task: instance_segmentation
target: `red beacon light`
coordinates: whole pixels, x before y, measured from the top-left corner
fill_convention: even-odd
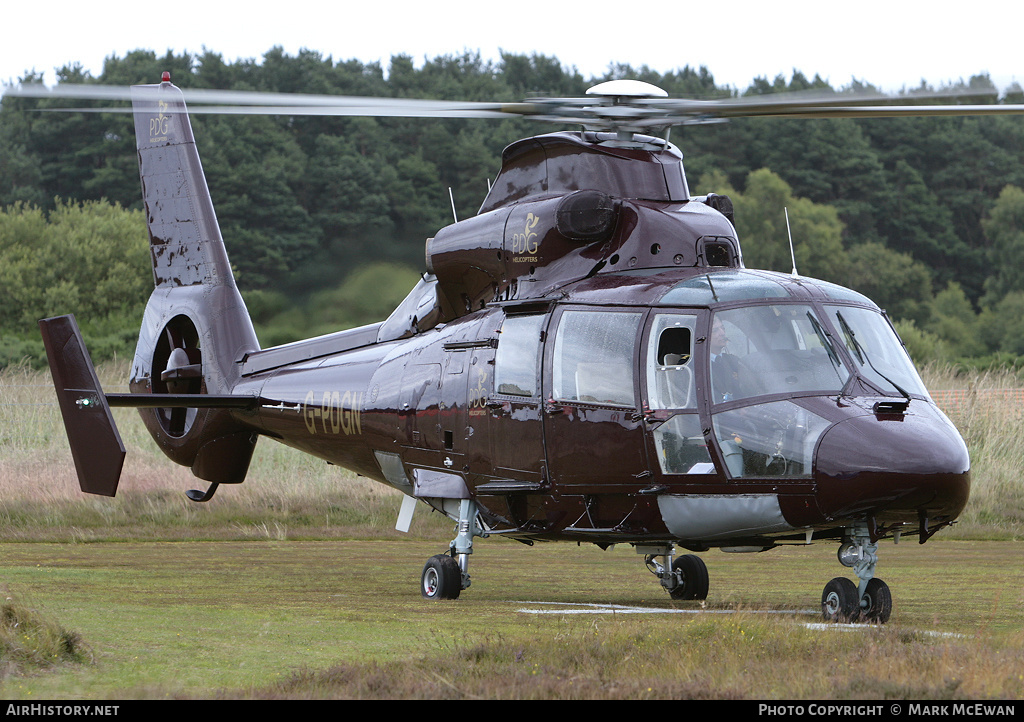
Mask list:
[[[171,82],[170,81],[170,75],[169,71],[163,71],[161,81],[167,83]]]

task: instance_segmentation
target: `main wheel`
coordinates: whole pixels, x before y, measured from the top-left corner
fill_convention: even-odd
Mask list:
[[[681,583],[674,589],[670,590],[670,596],[677,600],[706,600],[709,590],[709,577],[707,567],[701,558],[692,554],[679,557],[673,561],[673,570],[679,572],[681,577]]]
[[[867,606],[861,610],[861,617],[864,622],[883,624],[887,622],[891,614],[892,608],[892,599],[890,591],[886,583],[879,578],[873,578],[866,584],[865,597]]]
[[[834,622],[852,622],[857,620],[860,615],[859,594],[857,586],[850,580],[844,577],[838,577],[831,580],[824,588],[821,599],[823,617],[825,621]]]
[[[455,559],[448,555],[440,554],[432,557],[426,563],[421,576],[421,593],[424,598],[431,599],[457,599],[461,593],[462,585],[462,577],[461,570]]]

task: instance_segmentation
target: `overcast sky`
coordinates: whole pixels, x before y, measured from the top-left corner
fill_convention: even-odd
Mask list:
[[[305,47],[337,60],[380,61],[386,70],[391,55],[409,54],[419,66],[424,58],[477,50],[486,59],[499,59],[499,50],[555,56],[564,66],[575,67],[585,76],[602,74],[613,61],[664,71],[706,65],[718,84],[745,89],[756,76],[791,75],[794,67],[812,78],[816,72],[838,89],[855,78],[892,91],[917,86],[922,79],[934,86],[986,72],[1001,90],[1014,81],[1024,84],[1024,51],[1021,46],[1024,4],[1003,0],[967,5],[920,0],[848,3],[801,0],[773,3],[747,0],[658,3],[516,1],[492,2],[449,0],[440,2],[291,0],[267,5],[209,0],[194,3],[112,0],[91,3],[60,0],[34,4],[19,0],[0,14],[0,82],[9,82],[34,69],[53,82],[53,69],[74,61],[99,76],[105,58],[138,49],[199,53],[205,48],[219,53],[228,61],[260,57],[276,44],[292,55]]]

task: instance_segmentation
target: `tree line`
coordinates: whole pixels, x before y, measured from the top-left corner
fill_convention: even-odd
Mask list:
[[[800,272],[860,289],[889,310],[918,360],[984,357],[1004,361],[1023,353],[1024,273],[1024,117],[944,117],[853,120],[748,119],[673,130],[672,141],[683,149],[692,192],[728,192],[736,202],[738,231],[748,266],[790,270],[784,211],[789,211]],[[390,294],[401,299],[422,264],[423,241],[452,220],[450,188],[459,219],[474,215],[500,165],[501,149],[517,138],[558,129],[530,120],[192,116],[196,139],[237,278],[264,336],[280,342],[332,324],[364,323],[364,317],[338,310],[337,304],[360,297],[353,289],[404,285]],[[107,275],[148,281],[134,134],[129,114],[33,112],[69,102],[6,98],[0,106],[0,280],[8,307],[0,313],[0,364],[35,347],[34,319],[48,312],[77,311],[104,349],[128,343],[148,291],[131,283],[104,285]],[[214,51],[181,55],[140,50],[108,59],[97,78],[72,65],[58,72],[58,82],[124,85],[157,82],[165,69],[179,87],[395,97],[514,101],[534,95],[580,96],[597,81],[628,77],[655,83],[673,96],[708,98],[807,90],[839,93],[874,89],[866,82],[835,89],[817,76],[757,77],[746,90],[719,86],[706,66],[667,71],[612,64],[603,77],[585,77],[550,56],[505,54],[493,62],[472,53],[438,57],[416,67],[409,56],[395,55],[388,65],[334,60],[309,49],[292,56],[275,47],[260,60],[226,61]],[[965,92],[955,103],[1024,102],[1019,85],[998,93],[987,76],[975,76],[944,89]],[[90,261],[88,275],[51,261],[62,238],[66,260],[79,245],[84,258],[106,259],[109,274]],[[112,241],[104,252],[88,238],[93,231],[111,239],[139,232],[141,240]],[[935,90],[924,85],[903,91],[908,95]],[[94,306],[91,298],[108,298],[106,307]]]

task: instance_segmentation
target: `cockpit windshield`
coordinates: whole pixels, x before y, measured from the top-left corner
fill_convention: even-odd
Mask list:
[[[806,305],[757,305],[721,311],[714,314],[709,342],[712,401],[719,403],[763,395],[802,392],[838,393],[843,389],[850,375],[812,308]]]
[[[888,322],[881,314],[869,309],[857,307],[826,306],[829,317],[862,375],[886,394],[900,395],[913,394],[928,396],[925,387],[898,337]]]

